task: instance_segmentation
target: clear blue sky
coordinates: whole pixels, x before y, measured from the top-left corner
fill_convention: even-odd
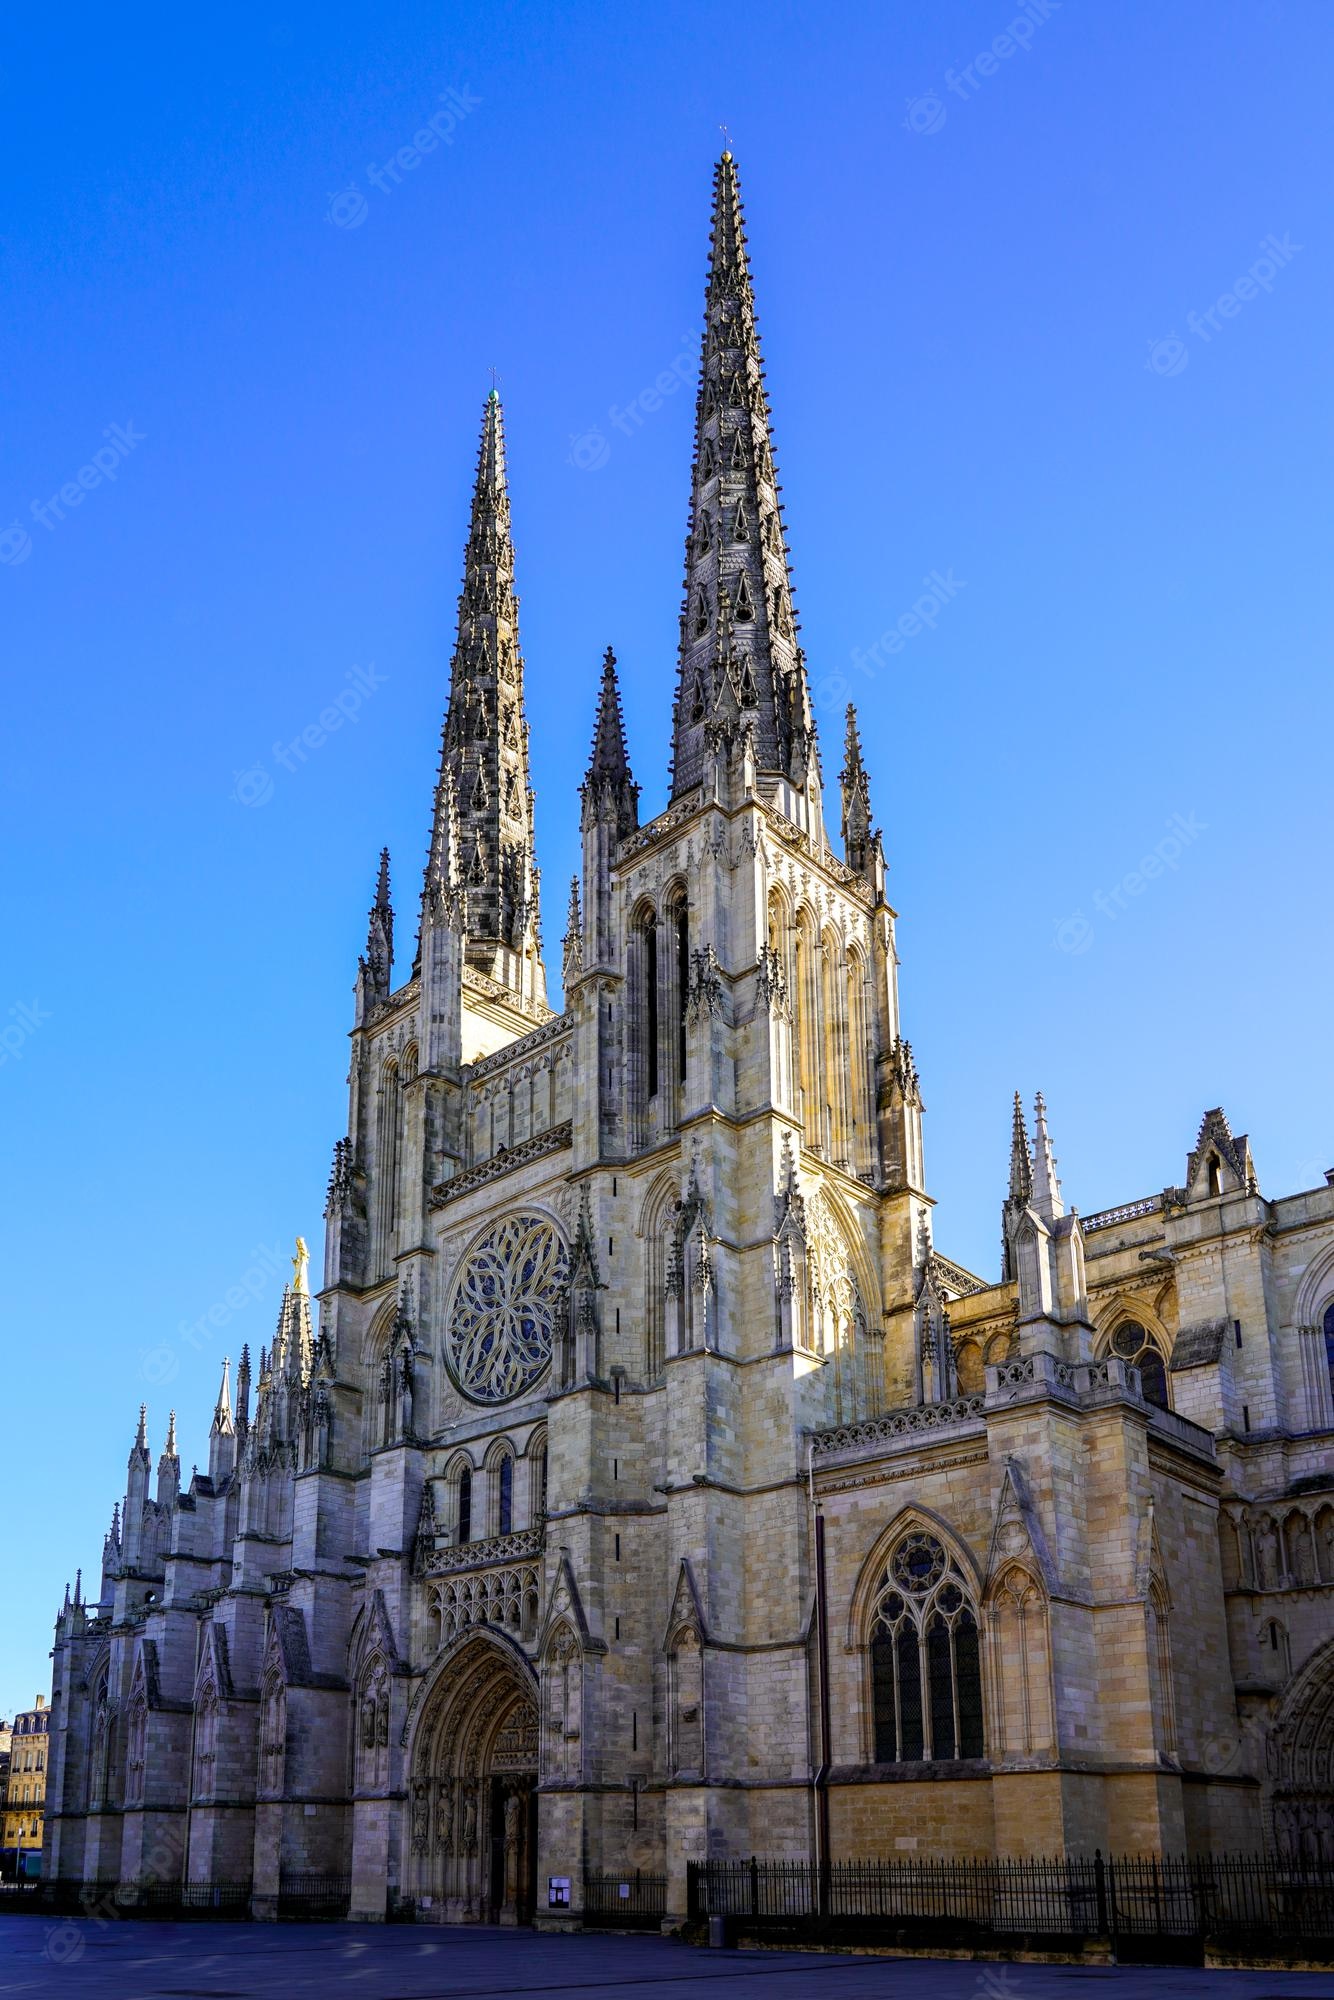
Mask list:
[[[1087,1212],[1177,1181],[1203,1109],[1220,1101],[1251,1140],[1266,1193],[1313,1185],[1334,1159],[1330,1063],[1330,124],[1334,11],[1315,0],[923,7],[427,5],[283,7],[29,11],[10,20],[0,103],[5,182],[0,621],[7,674],[3,1027],[6,1295],[0,1710],[47,1685],[50,1626],[67,1574],[94,1567],[143,1398],[155,1460],[175,1402],[185,1470],[202,1458],[222,1354],[270,1338],[280,1279],[193,1347],[180,1334],[242,1281],[258,1247],[319,1235],[330,1148],[342,1125],[351,986],[380,844],[392,847],[402,937],[410,949],[480,409],[495,364],[506,404],[549,954],[556,966],[601,649],[616,645],[646,814],[663,804],[693,397],[683,387],[626,437],[609,418],[692,349],[702,301],[711,167],[727,120],[742,174],[800,609],[833,778],[846,682],[858,700],[901,930],[903,1007],[924,1079],[928,1174],[944,1250],[994,1274],[1013,1088],[1045,1089],[1067,1197]],[[936,622],[862,673],[852,662],[909,611],[933,569],[963,582]],[[273,755],[374,666],[359,716],[288,772]],[[102,451],[111,476],[46,526],[32,514]],[[395,182],[378,170],[446,108],[455,129]],[[1192,835],[1137,895],[1124,882],[1180,815]]]

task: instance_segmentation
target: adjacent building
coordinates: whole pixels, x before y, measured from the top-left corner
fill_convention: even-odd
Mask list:
[[[611,652],[590,679],[593,745],[578,799],[584,849],[564,920],[562,1012],[547,1002],[502,407],[486,398],[425,874],[403,938],[383,856],[354,994],[348,1122],[334,1149],[317,1317],[300,1242],[271,1346],[223,1371],[205,1469],[182,1486],[173,1419],[155,1473],[142,1409],[93,1602],[67,1599],[55,1629],[49,1872],[134,1889],[167,1879],[250,1884],[261,1916],[298,1880],[348,1878],[354,1917],[410,1904],[422,1919],[577,1919],[585,1870],[635,1867],[666,1874],[668,1912],[684,1910],[686,1861],[708,1856],[1290,1848],[1334,1857],[1334,1184],[1280,1197],[1217,1107],[1124,1205],[1082,1218],[1064,1198],[1043,1103],[979,1111],[980,1156],[997,1160],[1002,1264],[986,1277],[953,1261],[929,1191],[922,1084],[899,1002],[897,924],[855,716],[838,747],[817,740],[793,594],[734,159],[717,164],[675,682],[662,688],[670,802],[642,821]]]
[[[40,1872],[43,1845],[50,1711],[45,1694],[36,1695],[34,1708],[18,1713],[13,1722],[0,1728],[0,1760],[6,1746],[8,1769],[3,1778],[3,1838],[0,1842],[0,1863],[7,1878],[36,1876]]]

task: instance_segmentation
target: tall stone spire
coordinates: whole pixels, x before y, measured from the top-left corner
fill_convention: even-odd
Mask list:
[[[466,892],[466,962],[527,1002],[545,1004],[545,980],[540,961],[538,872],[535,861],[528,743],[501,404],[494,388],[485,402],[446,719],[426,884],[428,898],[440,892],[444,875],[457,868],[457,887]]]
[[[802,652],[797,643],[791,580],[782,522],[735,161],[726,151],[715,169],[712,235],[697,415],[674,726],[672,793],[677,797],[701,782],[707,750],[721,739],[749,732],[757,771],[803,785],[816,747]]]
[[[1034,1207],[1048,1224],[1063,1216],[1064,1208],[1060,1183],[1055,1170],[1056,1164],[1052,1149],[1046,1121],[1046,1108],[1042,1093],[1038,1091],[1035,1102],[1035,1113],[1033,1195]]]
[[[615,656],[610,646],[605,652],[597,713],[589,766],[581,791],[584,818],[597,817],[612,820],[619,838],[638,826],[639,786],[634,783],[629,765]]]

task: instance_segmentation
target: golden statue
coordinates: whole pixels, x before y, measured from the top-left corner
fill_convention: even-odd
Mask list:
[[[294,1275],[292,1290],[297,1295],[308,1295],[308,1275],[309,1253],[304,1237],[298,1236],[296,1240],[296,1255],[292,1260]]]

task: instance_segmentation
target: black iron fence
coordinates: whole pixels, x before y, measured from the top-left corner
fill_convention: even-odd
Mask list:
[[[821,1867],[806,1860],[705,1861],[687,1864],[688,1912],[695,1922],[721,1916],[740,1929],[805,1934],[900,1936],[902,1942],[967,1944],[1048,1940],[1056,1948],[1090,1938],[1110,1938],[1121,1956],[1135,1955],[1138,1947],[1168,1945],[1189,1956],[1209,1945],[1245,1953],[1268,1943],[1319,1958],[1334,1953],[1334,1866],[1287,1861],[1272,1855],[1201,1857],[1115,1856],[1089,1858],[848,1860]]]
[[[658,1928],[665,1914],[667,1905],[667,1876],[636,1871],[630,1874],[586,1870],[584,1877],[583,1913],[585,1924],[594,1927],[625,1928]]]
[[[346,1918],[351,1897],[351,1876],[284,1872],[280,1877],[277,1910],[278,1919],[334,1922]]]

